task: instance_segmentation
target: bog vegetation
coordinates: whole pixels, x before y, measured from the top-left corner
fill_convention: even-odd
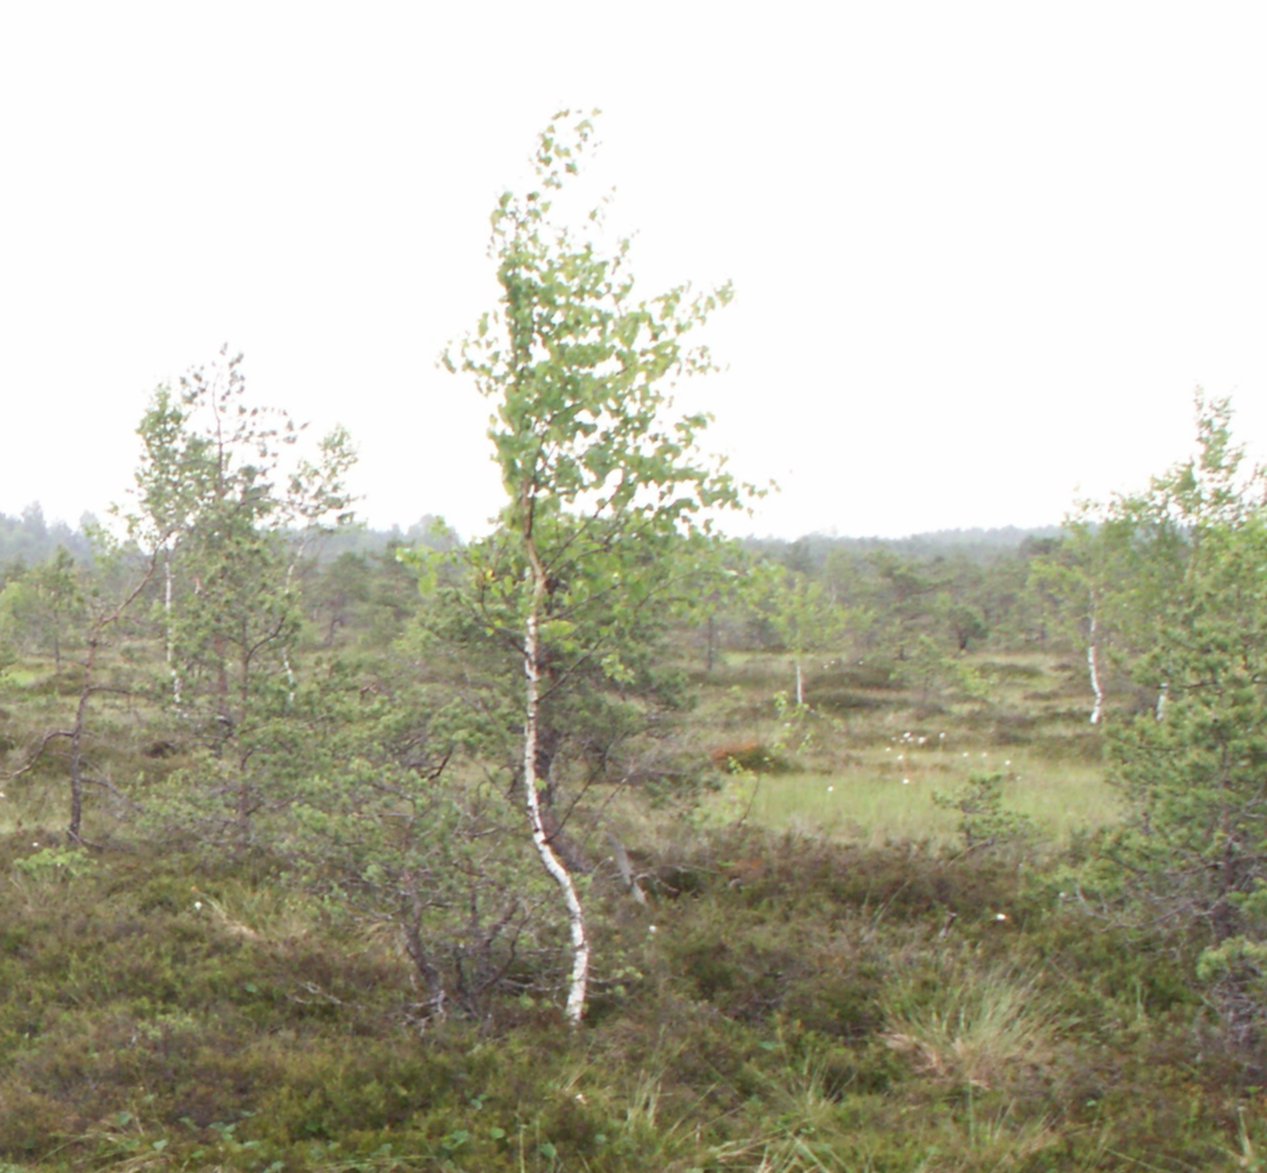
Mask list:
[[[464,1170],[700,1170],[1257,1169],[1267,1148],[1267,598],[1264,481],[1235,445],[1229,405],[1199,398],[1195,454],[1131,496],[1082,510],[1051,533],[961,533],[893,543],[825,539],[723,543],[711,521],[754,493],[701,453],[708,420],[673,412],[672,381],[711,366],[687,338],[729,293],[635,295],[624,247],[552,227],[550,203],[580,167],[592,130],[585,120],[550,127],[538,145],[536,189],[498,205],[493,250],[505,297],[447,360],[489,396],[507,506],[489,536],[465,543],[438,522],[389,536],[355,528],[345,483],[354,450],[341,432],[311,445],[301,427],[258,403],[232,353],[155,393],[140,426],[135,492],[108,526],[47,527],[37,507],[0,523],[0,871],[6,892],[0,930],[0,1169]]]

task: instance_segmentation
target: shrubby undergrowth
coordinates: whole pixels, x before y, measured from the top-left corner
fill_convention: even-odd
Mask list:
[[[732,828],[660,838],[638,854],[650,899],[641,906],[613,887],[596,903],[596,993],[587,1026],[563,1032],[552,992],[564,979],[558,953],[523,958],[523,993],[489,1002],[481,1015],[429,1016],[415,968],[397,941],[345,907],[295,889],[285,864],[262,852],[221,861],[144,846],[67,856],[12,833],[0,845],[8,886],[0,977],[10,994],[0,1002],[0,1158],[19,1168],[431,1169],[905,1169],[1223,1167],[1266,1141],[1237,1054],[1208,1035],[1186,961],[1165,943],[1095,921],[1004,852],[911,844],[862,847]]]
[[[0,1161],[17,1168],[431,1169],[506,1170],[1255,1168],[1263,1145],[1260,1045],[1253,1031],[1229,1032],[1225,981],[1208,936],[1138,912],[1116,813],[1098,806],[1101,733],[1075,712],[1082,683],[1063,656],[995,650],[977,668],[991,695],[937,694],[879,666],[826,660],[804,672],[809,697],[823,680],[866,696],[867,704],[822,710],[789,704],[784,654],[736,649],[702,671],[687,642],[664,662],[694,705],[664,706],[651,730],[577,719],[575,741],[558,748],[583,796],[568,826],[590,912],[595,961],[587,1022],[571,1033],[560,1022],[567,946],[535,861],[516,832],[494,689],[478,689],[477,659],[434,655],[436,642],[410,635],[383,646],[381,614],[327,647],[312,633],[299,648],[305,673],[265,778],[272,801],[251,812],[247,836],[185,784],[213,749],[140,691],[97,697],[83,844],[66,844],[62,742],[29,752],[78,703],[83,683],[73,666],[20,657],[0,683],[10,781],[0,802],[0,871],[6,892],[0,948]],[[444,707],[453,695],[485,704],[482,728]],[[862,795],[882,795],[875,826],[857,834]],[[899,808],[916,821],[901,840],[881,830]],[[145,671],[147,654],[133,650],[126,681]],[[1126,702],[1110,712],[1118,729],[1133,719]],[[782,832],[775,811],[800,809]]]

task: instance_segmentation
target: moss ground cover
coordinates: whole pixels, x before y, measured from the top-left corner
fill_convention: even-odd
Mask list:
[[[795,721],[772,700],[782,664],[750,656],[697,682],[702,702],[689,732],[703,761],[719,746],[758,742],[783,764],[770,771],[757,759],[716,767],[716,788],[695,812],[631,815],[626,837],[649,896],[644,907],[595,873],[597,979],[591,1012],[581,1031],[562,1031],[556,1006],[529,995],[499,1003],[481,1020],[422,1021],[410,968],[395,940],[299,889],[267,847],[219,860],[130,839],[124,811],[99,808],[97,850],[69,853],[54,832],[63,795],[51,764],[6,783],[0,835],[0,1169],[451,1170],[1037,1170],[1258,1168],[1267,1142],[1267,1107],[1241,1059],[1218,1048],[1188,977],[1188,960],[1156,940],[1097,919],[1058,885],[1072,846],[1115,816],[1068,676],[1057,661],[1014,661],[991,700],[944,698],[939,710],[881,678],[834,680],[853,700]],[[993,840],[966,850],[955,797],[984,769],[1001,776],[1001,808],[1029,816],[1039,838],[1019,852]],[[37,721],[22,704],[34,678],[10,678],[3,701],[17,757]],[[121,737],[112,751],[117,776],[169,768],[139,737]]]

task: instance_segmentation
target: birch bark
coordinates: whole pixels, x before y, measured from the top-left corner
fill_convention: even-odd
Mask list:
[[[560,889],[568,916],[572,953],[572,964],[565,1014],[570,1026],[579,1026],[583,1018],[587,997],[590,950],[583,907],[572,874],[552,847],[543,822],[536,765],[540,719],[539,606],[544,600],[544,583],[539,578],[533,586],[533,607],[525,623],[524,664],[526,680],[523,761],[524,800],[535,848],[546,871]]]
[[[1090,717],[1090,723],[1094,725],[1099,724],[1103,718],[1104,696],[1098,662],[1098,654],[1097,635],[1098,627],[1096,615],[1093,611],[1090,617],[1087,656],[1089,678],[1094,700],[1093,708]]]

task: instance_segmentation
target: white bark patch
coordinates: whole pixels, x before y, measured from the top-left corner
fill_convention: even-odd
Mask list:
[[[538,625],[535,605],[525,624],[524,660],[526,679],[523,777],[525,802],[535,847],[546,871],[560,888],[568,915],[573,961],[565,1014],[570,1025],[578,1027],[584,1015],[587,992],[590,951],[583,910],[571,873],[552,847],[544,826],[540,807],[536,766],[539,728],[540,684]]]
[[[1090,723],[1094,725],[1100,723],[1103,715],[1104,703],[1104,697],[1098,665],[1098,650],[1096,641],[1097,629],[1097,619],[1092,613],[1089,626],[1089,639],[1087,651],[1087,658],[1090,683],[1094,698],[1093,710],[1090,716]]]

